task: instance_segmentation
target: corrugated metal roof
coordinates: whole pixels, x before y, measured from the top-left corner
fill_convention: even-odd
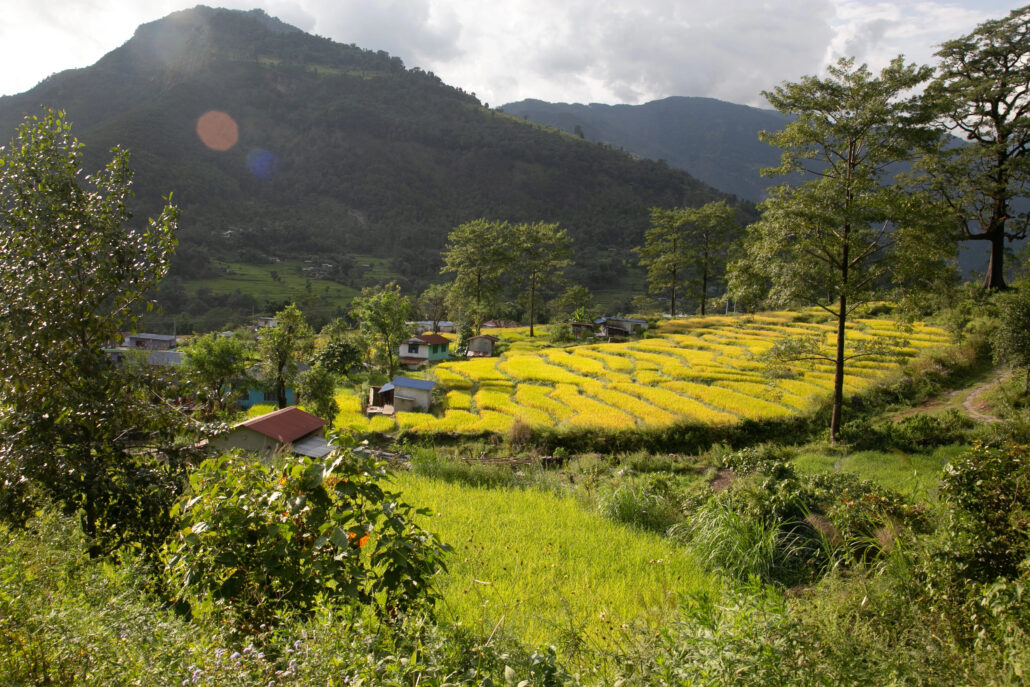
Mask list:
[[[291,443],[315,431],[328,424],[325,420],[292,406],[239,423],[236,427],[242,426],[284,443]]]
[[[292,451],[297,454],[313,458],[322,458],[336,448],[322,437],[318,436],[309,436],[293,443],[292,446]]]
[[[425,380],[413,379],[401,376],[397,376],[389,383],[394,387],[400,387],[418,389],[426,391],[431,391],[435,383],[431,381]],[[383,389],[385,390],[388,385],[384,385]]]

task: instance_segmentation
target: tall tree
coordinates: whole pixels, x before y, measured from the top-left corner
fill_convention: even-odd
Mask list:
[[[274,314],[278,324],[274,327],[263,330],[259,346],[264,381],[274,390],[278,408],[287,407],[286,388],[296,381],[300,363],[313,352],[314,334],[301,312],[293,303],[284,309]]]
[[[1013,209],[1013,199],[1028,195],[1030,186],[1030,5],[1011,12],[1006,18],[983,23],[968,35],[943,43],[937,54],[941,59],[934,79],[926,90],[927,101],[949,131],[968,143],[956,146],[943,139],[922,161],[934,182],[935,188],[960,218],[964,240],[987,241],[990,246],[990,260],[983,284],[985,289],[1005,289],[1004,243],[1026,237],[1030,217]]]
[[[398,349],[402,341],[410,335],[410,327],[406,324],[410,313],[410,305],[406,297],[402,295],[399,285],[392,282],[384,287],[378,288],[367,288],[362,291],[362,296],[355,299],[351,315],[359,321],[360,335],[372,354],[373,359],[382,362],[391,378],[395,374]]]
[[[478,335],[488,305],[494,305],[501,289],[501,277],[508,263],[507,239],[511,229],[507,222],[491,221],[481,218],[460,225],[450,232],[443,256],[444,264],[441,273],[455,273],[454,291],[470,304],[468,310]]]
[[[736,221],[736,212],[725,200],[708,203],[698,208],[687,208],[683,210],[687,239],[694,247],[689,268],[690,281],[696,290],[700,301],[700,315],[705,316],[711,288],[724,278],[729,247],[738,236],[740,229]]]
[[[62,112],[47,111],[25,120],[8,147],[0,150],[0,380],[0,435],[0,493],[16,492],[25,484],[33,484],[82,519],[83,530],[91,540],[91,553],[103,553],[127,539],[153,545],[166,533],[158,523],[166,500],[174,497],[174,436],[179,428],[167,404],[154,403],[160,390],[130,366],[115,366],[102,349],[131,324],[166,271],[175,243],[177,209],[169,204],[142,228],[126,227],[132,175],[126,151],[115,149],[111,161],[98,173],[79,178],[83,152]],[[156,461],[143,445],[162,450],[168,461]]]
[[[833,441],[838,438],[841,424],[845,363],[860,350],[845,351],[848,315],[881,293],[887,283],[921,271],[923,264],[948,258],[946,228],[927,212],[934,207],[884,177],[886,165],[909,158],[914,148],[932,134],[920,125],[916,99],[907,94],[929,77],[929,69],[905,65],[900,56],[874,77],[864,65],[858,68],[847,58],[830,67],[827,79],[809,76],[796,83],[785,83],[764,95],[776,109],[793,119],[784,129],[761,137],[782,149],[782,165],[769,173],[807,172],[815,178],[796,186],[778,186],[761,206],[762,218],[746,230],[749,268],[762,272],[771,285],[770,299],[775,303],[811,302],[833,315],[837,326],[831,353],[824,353],[820,342],[808,340],[781,347],[780,351],[798,357],[826,355],[834,366],[833,408],[830,431]]]
[[[208,412],[214,412],[222,407],[222,402],[230,384],[236,379],[244,376],[250,357],[250,351],[245,343],[236,336],[223,336],[216,334],[209,334],[197,338],[186,348],[183,368],[186,375],[199,390],[207,405]]]
[[[439,333],[439,324],[447,315],[448,307],[447,303],[450,289],[446,284],[432,284],[424,290],[418,298],[417,303],[418,314],[433,322],[433,333]]]
[[[561,271],[571,263],[571,240],[563,229],[559,228],[558,224],[538,222],[514,225],[508,237],[509,252],[512,271],[520,276],[515,280],[528,290],[527,296],[529,307],[529,336],[533,338],[537,298],[541,289],[558,282],[561,277]]]
[[[652,208],[650,212],[651,218],[651,228],[645,233],[645,244],[640,249],[640,264],[646,268],[650,293],[658,294],[668,292],[670,296],[670,315],[675,316],[676,310],[677,291],[684,279],[684,273],[691,260],[691,247],[685,235],[685,223],[681,209]]]

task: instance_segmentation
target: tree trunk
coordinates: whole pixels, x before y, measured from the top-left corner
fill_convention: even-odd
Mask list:
[[[706,313],[707,286],[708,280],[707,263],[702,274],[701,304],[700,313],[703,318]]]
[[[990,260],[983,283],[984,290],[1005,290],[1008,288],[1004,277],[1004,241],[1005,237],[1003,231],[994,231],[989,236],[991,248]]]
[[[676,271],[674,268],[672,271],[670,303],[670,317],[675,319],[676,311],[675,303],[676,301]]]
[[[844,374],[845,370],[844,360],[845,350],[845,331],[847,312],[846,308],[847,302],[846,294],[842,292],[840,297],[836,341],[835,372],[834,381],[833,402],[830,431],[831,439],[831,444],[836,444],[839,439],[842,415]]]
[[[287,401],[285,387],[285,382],[281,379],[276,382],[276,390],[277,405],[279,409],[285,408],[287,405]]]
[[[530,289],[529,328],[529,336],[534,338],[534,326],[535,314],[534,310],[535,302],[535,280],[532,276],[530,279]]]

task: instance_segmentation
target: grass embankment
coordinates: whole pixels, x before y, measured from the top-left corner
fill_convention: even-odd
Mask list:
[[[444,482],[412,474],[398,475],[397,484],[407,501],[427,507],[436,514],[425,519],[424,525],[454,547],[448,561],[449,569],[439,584],[443,599],[438,608],[442,618],[462,623],[481,634],[502,633],[532,645],[556,644],[562,657],[568,659],[583,651],[602,654],[615,645],[631,625],[637,632],[644,626],[656,628],[673,615],[683,595],[716,587],[685,548],[661,536],[618,524],[583,508],[574,498],[532,489],[479,488]]]

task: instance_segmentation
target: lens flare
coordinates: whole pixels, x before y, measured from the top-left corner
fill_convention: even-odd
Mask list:
[[[239,133],[237,124],[228,113],[212,110],[205,113],[198,118],[196,127],[197,135],[208,148],[218,151],[226,151],[232,148],[238,141]]]
[[[267,181],[274,177],[277,169],[278,160],[275,154],[265,149],[258,148],[250,151],[247,156],[246,163],[249,170],[255,177]]]

